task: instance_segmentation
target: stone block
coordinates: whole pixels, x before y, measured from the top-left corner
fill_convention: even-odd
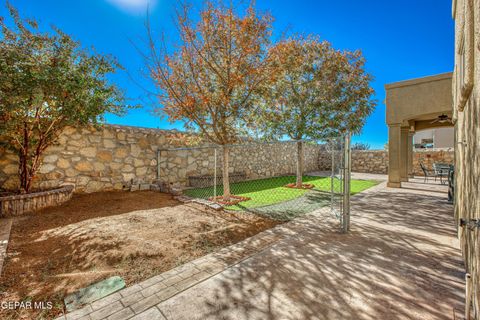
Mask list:
[[[91,162],[87,161],[81,161],[77,163],[74,168],[79,171],[82,172],[88,172],[93,170],[93,166],[92,166]]]
[[[71,168],[65,170],[65,175],[68,177],[75,177],[78,173],[77,171]]]
[[[57,161],[58,159],[58,155],[52,154],[53,155],[48,155],[43,158],[43,163],[53,163]]]
[[[93,164],[94,170],[98,171],[102,171],[105,170],[105,165],[103,163],[99,162],[94,162]]]
[[[139,176],[144,176],[147,172],[147,168],[145,167],[140,167],[142,168],[137,168],[136,171],[136,175]]]
[[[80,149],[80,154],[85,157],[89,157],[92,158],[96,156],[96,148],[94,147],[88,147]]]
[[[70,167],[70,163],[67,159],[63,158],[62,158],[58,159],[58,160],[56,164],[57,167],[61,169],[66,169]]]
[[[144,161],[141,159],[133,159],[133,165],[136,167],[140,167],[144,165]]]
[[[104,189],[104,183],[97,181],[89,181],[86,186],[85,188],[85,192],[90,193],[88,192],[93,192],[100,191]]]
[[[142,151],[138,145],[134,144],[133,143],[130,147],[130,152],[133,157],[138,157]]]
[[[122,173],[122,180],[126,182],[130,182],[131,180],[135,178],[135,174],[131,173]]]
[[[116,158],[125,158],[129,153],[129,152],[125,147],[121,147],[116,149],[114,154]]]
[[[96,155],[97,159],[103,162],[108,162],[112,161],[112,153],[111,151],[103,150],[99,150]]]
[[[18,164],[8,164],[10,165],[6,165],[2,170],[5,174],[10,175],[17,174],[18,172]]]
[[[104,139],[103,142],[103,146],[108,149],[113,149],[116,147],[116,143],[113,140],[109,139]]]
[[[143,149],[145,149],[149,147],[150,145],[146,138],[140,138],[138,141],[138,146]]]
[[[122,173],[126,173],[131,172],[134,170],[134,167],[128,164],[124,165],[121,169]]]
[[[48,163],[46,163],[42,165],[41,166],[39,169],[39,173],[44,174],[50,173],[51,172],[56,169],[56,166],[54,164]]]

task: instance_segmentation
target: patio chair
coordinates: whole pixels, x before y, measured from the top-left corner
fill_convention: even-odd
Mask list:
[[[423,163],[421,162],[420,161],[420,166],[424,174],[424,183],[428,182],[428,178],[430,177],[434,177],[436,182],[436,180],[437,174],[436,176],[435,170],[427,169]]]
[[[448,176],[451,169],[451,165],[443,163],[435,163],[434,162],[433,167],[435,174],[435,176],[440,178],[440,183],[445,185],[448,180],[445,180],[442,178],[446,178],[448,179]]]

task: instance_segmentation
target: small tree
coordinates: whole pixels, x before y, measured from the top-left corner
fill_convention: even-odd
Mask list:
[[[370,145],[368,143],[358,142],[357,142],[351,145],[351,147],[352,150],[368,150],[370,149]]]
[[[119,65],[110,57],[93,54],[79,48],[79,44],[61,31],[55,28],[53,33],[41,33],[35,20],[22,20],[17,11],[7,2],[8,9],[13,20],[12,28],[6,25],[5,17],[0,17],[1,36],[0,41],[0,142],[19,156],[19,164],[20,192],[29,192],[32,186],[32,182],[42,161],[42,155],[46,148],[54,143],[59,135],[66,126],[82,126],[100,123],[105,112],[121,113],[123,109],[121,104],[123,100],[122,94],[117,87],[108,83],[106,75],[115,71]]]
[[[177,14],[177,23],[181,40],[175,45],[176,51],[169,55],[164,45],[160,47],[154,43],[149,27],[150,49],[150,67],[151,75],[159,90],[159,96],[162,107],[156,110],[168,115],[171,120],[184,120],[187,127],[197,129],[208,141],[223,146],[223,201],[230,201],[229,170],[229,154],[228,145],[235,142],[245,131],[245,123],[259,95],[263,94],[265,85],[271,76],[267,54],[272,29],[270,16],[258,14],[251,3],[243,15],[237,14],[235,8],[225,6],[221,3],[207,1],[200,13],[199,21],[195,23],[190,19],[191,13],[190,7],[185,4]]]
[[[370,86],[371,76],[365,72],[364,67],[365,60],[359,51],[352,52],[335,50],[327,41],[320,42],[316,37],[300,37],[279,42],[272,50],[275,72],[277,77],[272,89],[270,98],[267,102],[261,119],[268,135],[279,136],[286,136],[297,141],[297,161],[296,184],[298,188],[302,188],[303,162],[303,146],[302,139],[308,138],[317,140],[349,132],[356,133],[360,131],[368,115],[373,111],[375,104],[371,99],[374,91]]]

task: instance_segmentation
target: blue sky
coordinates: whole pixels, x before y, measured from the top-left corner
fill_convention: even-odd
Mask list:
[[[375,78],[373,84],[378,102],[377,110],[369,117],[361,135],[354,137],[354,141],[368,142],[373,148],[382,148],[387,139],[387,129],[385,123],[384,84],[397,81],[452,71],[453,67],[453,46],[454,36],[450,0],[399,0],[395,1],[375,0],[315,0],[269,0],[257,0],[257,8],[269,11],[275,18],[274,28],[278,33],[287,29],[295,32],[316,34],[329,41],[339,49],[361,49],[367,60],[367,69]],[[152,90],[153,86],[143,74],[143,59],[131,42],[141,46],[141,39],[145,34],[145,20],[146,4],[149,3],[153,29],[158,32],[163,30],[170,34],[173,29],[172,19],[176,0],[86,0],[76,1],[54,0],[11,0],[12,4],[20,10],[22,16],[35,17],[45,26],[53,24],[70,34],[85,47],[94,46],[97,51],[114,55],[126,69],[112,77],[134,102],[144,105],[141,109],[131,110],[125,117],[107,116],[107,122],[139,126],[182,129],[180,122],[172,124],[151,114],[149,110],[152,103],[145,90]],[[3,2],[0,8],[0,16],[7,15]]]

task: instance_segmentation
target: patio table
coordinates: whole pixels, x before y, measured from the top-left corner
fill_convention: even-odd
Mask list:
[[[435,174],[436,177],[440,177],[440,182],[441,184],[445,184],[448,182],[448,177],[451,170],[453,170],[453,166],[449,164],[441,163],[435,163],[434,162],[433,167]],[[447,178],[447,179],[443,179],[443,178]]]

